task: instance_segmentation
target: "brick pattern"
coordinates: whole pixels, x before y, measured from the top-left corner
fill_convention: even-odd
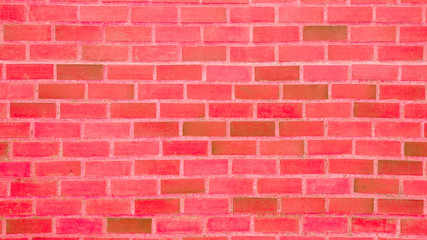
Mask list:
[[[410,240],[427,238],[427,103],[426,99],[427,67],[427,0],[51,0],[14,0],[0,2],[0,238],[34,240],[94,240],[98,239],[179,240]]]

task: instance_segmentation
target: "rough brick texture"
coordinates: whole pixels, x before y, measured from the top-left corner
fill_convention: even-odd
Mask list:
[[[0,8],[0,239],[45,240],[414,240],[427,239],[427,0],[2,0]]]

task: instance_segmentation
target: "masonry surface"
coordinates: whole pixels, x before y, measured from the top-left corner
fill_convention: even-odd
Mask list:
[[[427,0],[38,0],[0,1],[0,239],[48,240],[302,240],[427,240],[427,107],[426,94],[427,72]]]

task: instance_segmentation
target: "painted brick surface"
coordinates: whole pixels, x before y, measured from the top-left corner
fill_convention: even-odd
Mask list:
[[[0,1],[0,239],[47,240],[329,240],[418,240],[427,239],[427,0],[30,0]]]

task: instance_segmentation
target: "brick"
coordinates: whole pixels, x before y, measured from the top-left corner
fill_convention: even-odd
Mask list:
[[[418,161],[395,161],[383,160],[379,160],[378,163],[378,174],[381,175],[421,175],[423,174],[422,169],[422,162]]]
[[[398,156],[402,155],[400,150],[401,146],[400,142],[396,141],[387,141],[365,140],[359,140],[361,141],[356,141],[356,155],[373,156]]]
[[[149,46],[134,46],[132,49],[133,61],[138,62],[145,62],[160,61],[165,62],[170,61],[174,61],[178,60],[178,47],[173,45],[151,45]]]
[[[422,9],[418,7],[378,7],[376,10],[376,22],[399,23],[414,23],[421,22],[422,14]]]
[[[426,235],[427,231],[426,229],[427,223],[427,221],[424,219],[402,219],[401,222],[401,227],[400,227],[402,236],[403,235]]]
[[[38,122],[40,123],[35,123],[35,135],[36,137],[45,138],[50,137],[61,138],[65,138],[80,137],[80,124],[78,123],[56,122],[54,123],[42,122]]]
[[[353,7],[328,7],[328,22],[333,23],[363,23],[372,22],[373,14],[373,9],[370,7],[355,7],[351,6]]]
[[[186,23],[217,23],[226,22],[226,11],[225,7],[185,7],[181,8],[181,22]]]
[[[143,99],[183,99],[183,85],[175,84],[142,84],[138,85],[138,99],[142,100]]]
[[[135,200],[135,213],[136,215],[157,214],[175,214],[180,212],[180,203],[179,199],[165,198],[167,199],[139,199]]]
[[[230,135],[233,136],[274,136],[275,134],[275,129],[274,122],[231,122],[230,129]]]
[[[6,67],[6,79],[11,80],[24,80],[35,79],[33,80],[40,79],[53,79],[53,65],[51,64],[7,64]]]
[[[354,181],[354,192],[357,193],[378,194],[398,194],[399,192],[399,183],[397,179],[373,179],[365,178],[367,179],[360,178],[356,178]]]
[[[402,74],[401,79],[404,81],[425,81],[427,78],[427,66],[425,65],[403,65],[402,68]]]
[[[276,172],[276,162],[275,160],[259,159],[234,159],[232,162],[232,173],[235,174],[245,174],[260,175],[264,175],[275,174]]]
[[[255,67],[255,80],[258,81],[274,81],[293,80],[299,80],[299,67],[297,66],[270,66],[268,67]]]
[[[303,40],[306,41],[346,41],[347,39],[347,26],[336,25],[334,26],[304,26],[303,31]]]
[[[159,151],[159,143],[156,141],[120,141],[118,142],[114,142],[114,155],[116,156],[120,156],[137,157],[151,155],[158,155]]]
[[[13,145],[13,156],[18,157],[53,157],[58,156],[59,152],[59,143],[57,142],[14,142]]]
[[[52,231],[52,219],[48,218],[28,218],[24,219],[22,218],[19,218],[15,219],[7,219],[6,222],[6,234],[34,234],[51,233]]]
[[[207,155],[207,145],[208,145],[207,141],[164,141],[163,144],[163,149],[164,155],[185,155],[200,156]]]
[[[303,72],[304,80],[311,82],[312,81],[344,81],[348,79],[348,66],[340,65],[307,65],[303,67]]]
[[[357,233],[361,232],[378,233],[395,233],[396,231],[396,220],[394,219],[372,218],[352,218],[352,226],[351,231]]]
[[[10,117],[13,118],[55,118],[56,116],[56,107],[55,103],[10,103]]]
[[[306,182],[306,190],[307,194],[343,194],[350,193],[350,181],[349,179],[341,178],[315,178],[311,179],[307,179]]]
[[[306,217],[303,222],[303,225],[304,231],[308,232],[327,233],[325,232],[334,233],[343,233],[347,232],[347,218],[341,217]]]
[[[341,122],[335,121],[332,121],[328,122],[328,135],[331,136],[357,137],[362,137],[366,136],[367,137],[371,136],[371,131],[372,127],[370,122],[361,122],[339,121]]]
[[[283,85],[283,98],[286,99],[310,99],[308,100],[315,99],[328,99],[328,86],[323,84],[309,84],[305,85]]]
[[[423,119],[427,118],[427,115],[425,109],[427,109],[427,105],[425,104],[406,104],[405,107],[405,118],[419,118]]]
[[[222,213],[227,213],[229,212],[228,207],[228,202],[229,202],[227,198],[186,198],[184,202],[184,212],[186,213],[197,214],[201,214],[210,213],[208,214],[217,213],[215,214]]]
[[[21,177],[29,177],[30,175],[30,163],[28,162],[0,162],[0,176],[3,177],[16,177],[14,178]]]
[[[295,26],[255,26],[253,29],[253,41],[257,43],[283,42],[295,42],[299,41],[299,28]]]
[[[163,137],[172,136],[178,136],[179,134],[179,124],[176,122],[135,122],[134,125],[134,133],[135,137],[154,137],[165,136]]]
[[[132,8],[131,15],[132,22],[138,22],[153,23],[164,22],[162,23],[171,22],[169,23],[177,22],[177,9],[174,7],[159,7],[155,6],[157,7],[136,7]]]
[[[157,107],[155,103],[112,103],[111,106],[111,117],[114,118],[155,118],[156,116],[156,109]]]
[[[279,218],[274,218],[260,217],[254,219],[254,226],[255,232],[298,232],[299,227],[298,220],[297,218],[287,218],[283,217]]]
[[[420,133],[421,127],[419,123],[411,122],[377,122],[375,128],[375,134],[376,136],[385,137],[419,137]]]
[[[46,215],[77,215],[81,214],[82,204],[81,200],[75,199],[41,199],[36,201],[36,214],[41,216]]]
[[[279,22],[290,23],[319,23],[323,22],[323,9],[320,7],[315,7],[309,6],[311,7],[302,6],[304,7],[289,6],[279,7]]]
[[[285,214],[314,213],[324,213],[325,211],[325,199],[321,198],[294,198],[286,197],[281,199],[281,212]]]
[[[226,47],[224,46],[182,46],[182,60],[185,61],[225,61],[226,59]]]
[[[274,61],[274,47],[254,46],[255,47],[249,46],[251,47],[231,47],[230,52],[230,58],[232,62],[269,62]]]
[[[184,163],[184,175],[188,176],[199,175],[207,176],[212,175],[223,175],[227,174],[228,170],[228,160],[224,159],[207,159],[202,161],[196,160],[185,160]]]
[[[131,172],[131,162],[129,161],[89,161],[85,162],[85,175],[88,176],[130,176]]]
[[[427,40],[427,36],[426,38],[427,32],[427,28],[422,26],[402,26],[400,29],[400,39],[398,39],[402,42],[422,42]]]
[[[157,232],[162,233],[201,233],[202,229],[202,225],[201,221],[197,218],[178,218],[174,219],[159,219],[157,223]]]
[[[39,99],[83,99],[84,97],[85,92],[85,88],[84,84],[39,84],[38,87],[38,95]]]
[[[250,219],[247,217],[212,217],[207,220],[207,227],[208,231],[213,232],[240,232],[249,231],[250,225]]]
[[[370,198],[330,198],[329,201],[329,212],[333,213],[344,214],[372,214],[374,211],[374,199]]]
[[[111,215],[130,214],[131,212],[131,205],[130,201],[126,200],[116,199],[92,199],[86,201],[86,213],[89,215]]]
[[[123,6],[81,6],[80,9],[80,21],[87,22],[122,22],[127,21],[128,9],[127,7]]]
[[[212,65],[207,67],[207,81],[212,82],[250,82],[252,78],[251,73],[251,67],[247,66],[216,66]]]
[[[204,28],[204,41],[207,42],[231,42],[229,43],[236,42],[249,42],[249,28],[247,27],[235,26],[208,26]]]
[[[322,159],[308,159],[304,160],[296,159],[287,159],[285,160],[281,160],[280,163],[280,174],[284,175],[301,174],[323,174],[325,170],[325,161]]]
[[[48,180],[15,180],[17,181],[12,181],[10,184],[10,196],[20,197],[31,196],[55,196],[57,191],[57,183],[56,181]]]
[[[130,84],[89,84],[88,87],[88,98],[97,99],[133,99],[134,95],[134,86]]]
[[[0,59],[3,60],[25,60],[25,56],[26,52],[25,45],[20,45],[22,44],[17,45],[13,44],[0,44]]]
[[[163,118],[203,118],[205,115],[205,107],[203,103],[162,103],[160,106],[160,116]]]
[[[380,86],[380,99],[387,99],[408,100],[422,100],[426,99],[425,92],[425,88],[424,86],[416,85],[383,85],[384,86]]]
[[[244,118],[252,117],[253,113],[253,108],[252,104],[244,103],[210,103],[209,106],[209,113],[210,117],[214,117],[214,118],[218,117],[233,118],[243,117]]]
[[[30,45],[30,59],[37,60],[76,60],[78,55],[78,49],[77,45],[73,45],[67,44],[61,45],[55,44],[57,45],[44,45],[39,44],[35,45]]]
[[[269,213],[273,213],[277,212],[277,199],[275,198],[234,198],[233,201],[233,212],[236,213],[249,213],[256,214]]]
[[[0,99],[32,99],[34,96],[34,86],[31,84],[13,84],[3,83],[5,84],[0,84]]]
[[[426,149],[427,143],[421,142],[405,142],[404,149],[404,155],[406,156],[423,157],[427,156],[427,147]]]
[[[0,137],[5,138],[18,138],[29,137],[30,133],[30,123],[22,122],[3,122],[1,123],[0,124]]]
[[[409,61],[422,60],[423,58],[423,47],[419,46],[379,46],[378,49],[378,59],[381,61]]]
[[[152,196],[157,195],[157,189],[158,189],[157,185],[156,180],[152,179],[131,180],[124,179],[126,180],[118,179],[116,180],[112,180],[111,183],[111,195],[116,196]]]
[[[3,28],[3,32],[4,40],[7,41],[49,41],[52,39],[51,32],[51,26],[47,25],[25,25],[21,24],[23,25],[4,25]]]
[[[156,67],[157,73],[157,79],[160,80],[201,80],[202,70],[201,65],[161,65]]]
[[[302,193],[302,184],[301,179],[293,178],[260,178],[257,182],[257,189],[258,193],[277,194],[289,194],[293,193],[300,194]],[[271,175],[274,174],[273,172]]]
[[[59,21],[62,22],[68,21],[73,22],[77,21],[77,7],[75,6],[67,6],[55,5],[49,6],[45,5],[31,5],[29,9],[29,17],[30,21],[44,21],[55,22]]]
[[[106,182],[104,181],[88,180],[70,180],[66,181],[62,181],[61,184],[61,195],[64,196],[105,196],[106,194]]]
[[[83,64],[58,64],[57,67],[57,79],[60,80],[102,80],[103,78],[103,72],[104,68],[103,65]]]
[[[427,183],[426,181],[420,180],[404,180],[403,183],[403,193],[406,195],[425,195],[427,191],[426,189]]]
[[[2,158],[8,156],[9,148],[9,144],[6,142],[0,142],[0,158]]]
[[[295,103],[260,103],[258,104],[257,105],[257,116],[260,118],[301,118],[302,114],[302,108],[301,104]]]
[[[261,155],[290,155],[294,156],[298,155],[299,156],[303,155],[304,151],[304,145],[303,141],[281,140],[277,141],[261,141],[260,144],[260,151]]]
[[[232,89],[230,85],[217,85],[212,84],[204,85],[193,84],[191,85],[187,85],[187,98],[190,99],[211,100],[230,100],[232,92],[231,94]]]
[[[106,26],[105,29],[105,37],[107,42],[151,42],[152,40],[152,31],[151,27],[143,26]]]
[[[143,233],[151,233],[152,224],[152,220],[147,218],[148,219],[142,218],[108,218],[107,221],[107,232],[110,233]]]
[[[255,155],[256,151],[256,142],[254,141],[212,141],[212,154],[215,155]]]
[[[350,39],[351,41],[358,42],[394,42],[396,39],[396,27],[394,26],[352,26],[350,29],[351,34]]]
[[[182,132],[183,130],[183,136],[225,136],[226,134],[226,123],[224,122],[184,122]]]
[[[306,106],[306,117],[325,118],[339,118],[350,117],[351,113],[351,105],[348,103],[336,103],[333,102],[329,103],[307,103]]]
[[[158,26],[160,27],[156,27],[155,36],[156,42],[200,42],[201,40],[201,34],[200,27],[196,27],[182,26],[178,27],[174,26],[175,27],[167,26]],[[206,31],[205,29],[205,33],[206,35]],[[207,40],[206,37],[205,40]]]
[[[234,7],[230,9],[230,22],[237,23],[248,23],[269,22],[274,22],[274,8],[270,7]]]
[[[424,201],[422,200],[415,200],[387,199],[378,199],[378,212],[381,214],[390,214],[411,215],[422,215],[424,206],[423,208]]]
[[[36,162],[35,165],[35,175],[43,177],[44,176],[80,176],[81,174],[81,165],[80,161],[54,161],[46,162],[42,161],[44,162]]]
[[[282,136],[323,136],[324,134],[324,123],[321,121],[288,121],[284,122],[279,122],[279,135]]]
[[[253,183],[254,183],[253,179],[243,178],[213,178],[209,180],[209,193],[214,194],[249,194],[253,192]]]
[[[82,58],[83,60],[92,61],[123,61],[127,60],[128,56],[128,48],[127,46],[105,45],[83,45],[82,48]]]
[[[373,174],[374,172],[373,167],[374,169],[374,164],[372,160],[358,159],[330,159],[329,162],[329,173],[348,174]]]
[[[357,117],[378,118],[398,118],[400,113],[399,106],[398,104],[392,103],[368,103],[356,102],[354,105],[354,116]]]
[[[26,12],[25,7],[24,5],[6,4],[2,4],[0,8],[0,20],[5,21],[17,21],[21,22],[25,20],[25,14]]]
[[[325,51],[323,46],[298,45],[286,45],[284,46],[279,46],[279,61],[282,62],[292,62],[297,61],[306,62],[319,61],[324,59],[324,51]]]
[[[333,84],[332,87],[332,92],[331,96],[332,98],[343,99],[375,99],[376,97],[376,87],[375,85],[363,84]]]
[[[63,145],[63,156],[66,157],[104,157],[108,156],[109,150],[109,146],[108,142],[102,141],[80,141],[78,142],[64,142]]]
[[[3,216],[24,215],[30,215],[32,212],[32,207],[33,205],[31,201],[19,200],[6,200],[4,201],[0,201],[0,212]]]
[[[338,61],[344,61],[348,60],[357,61],[361,61],[365,60],[366,61],[373,60],[374,56],[374,50],[373,46],[365,45],[329,45],[328,48],[328,58],[329,60]]]
[[[179,161],[177,160],[139,160],[134,162],[134,174],[137,175],[179,175],[180,165]]]
[[[55,39],[58,41],[101,41],[102,39],[102,30],[101,26],[97,26],[93,25],[94,26],[86,25],[82,26],[64,25],[57,25],[55,28]]]
[[[61,103],[60,108],[61,119],[96,119],[105,118],[107,113],[106,112],[106,104],[90,103]]]
[[[164,194],[180,194],[197,193],[201,193],[205,192],[205,180],[203,179],[165,179],[161,180],[161,193]]]

